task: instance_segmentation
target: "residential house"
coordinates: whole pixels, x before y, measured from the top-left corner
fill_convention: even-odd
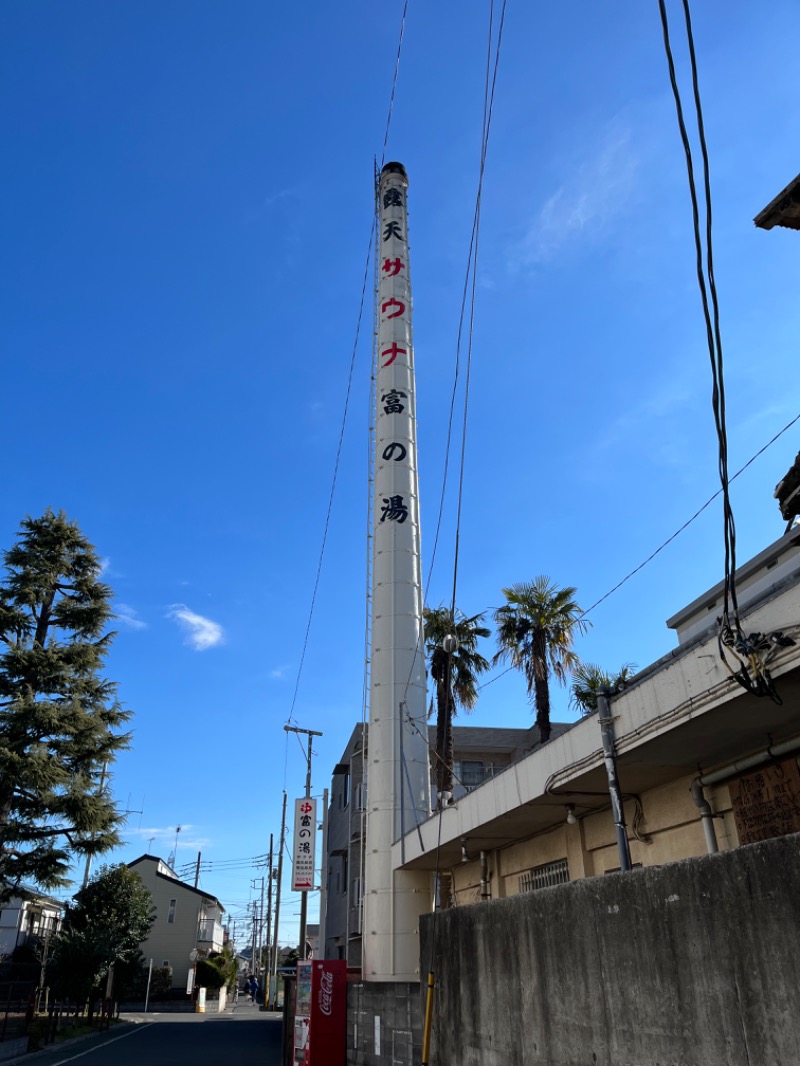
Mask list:
[[[168,864],[156,856],[144,855],[128,864],[129,868],[137,872],[152,895],[155,909],[155,919],[148,938],[140,947],[146,958],[153,958],[155,966],[171,966],[173,973],[173,988],[186,988],[190,970],[194,968],[195,950],[201,958],[212,952],[220,952],[224,943],[222,919],[225,909],[216,897],[205,891],[181,881]]]
[[[47,895],[26,887],[24,898],[20,896],[14,897],[0,909],[0,960],[11,956],[16,948],[25,944],[36,947],[42,942],[52,937],[59,929],[65,908],[63,903]]]

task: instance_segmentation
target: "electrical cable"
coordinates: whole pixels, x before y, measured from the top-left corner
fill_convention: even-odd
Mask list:
[[[719,472],[723,501],[724,557],[723,610],[718,622],[718,647],[721,660],[733,678],[750,693],[781,703],[767,666],[767,658],[774,645],[785,646],[783,633],[774,633],[765,638],[760,634],[747,635],[742,631],[736,588],[736,529],[729,488],[724,368],[719,305],[713,266],[712,207],[709,162],[689,2],[682,0],[688,49],[697,132],[703,166],[703,186],[705,217],[705,249],[701,232],[691,147],[686,127],[671,45],[665,0],[658,0],[665,50],[681,140],[685,153],[691,201],[697,272],[712,374],[712,404],[718,440]],[[739,664],[735,667],[729,663],[726,648]]]
[[[617,591],[629,580],[638,573],[698,518],[723,491],[721,487],[686,521],[643,561],[583,612],[581,618],[587,615]],[[774,443],[800,420],[800,413],[792,419],[738,469],[729,479],[731,483],[737,478]],[[498,680],[514,668],[508,667],[479,686],[477,689],[481,690]]]
[[[337,447],[320,552],[316,571],[308,617],[294,691],[288,718],[289,722],[295,721],[294,713],[308,645],[313,616],[320,580],[340,463],[358,346],[360,337],[372,249],[375,236],[374,218],[371,226],[363,274],[361,294],[347,382],[341,427]],[[408,4],[408,0],[404,2],[398,46],[384,138],[382,161],[385,155],[392,118]]]
[[[434,534],[433,547],[423,597],[427,604],[437,552],[443,517],[448,479],[454,416],[460,370],[462,341],[471,279],[472,277],[469,325],[468,329],[467,380],[464,401],[464,413],[454,554],[453,589],[451,616],[455,615],[455,596],[457,580],[458,551],[466,446],[466,428],[469,397],[469,375],[471,368],[477,262],[481,199],[501,49],[507,0],[503,0],[497,38],[494,44],[494,65],[490,83],[493,38],[494,2],[490,2],[481,140],[480,161],[472,228],[469,245],[457,334],[453,386],[451,395],[439,507]],[[419,648],[415,650],[404,691],[403,703],[407,694],[416,664]]]

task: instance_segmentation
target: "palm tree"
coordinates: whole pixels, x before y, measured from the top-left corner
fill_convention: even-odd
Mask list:
[[[453,747],[452,720],[456,712],[456,706],[462,706],[466,712],[474,708],[478,695],[477,676],[489,669],[490,664],[477,650],[477,640],[490,636],[490,630],[482,625],[483,613],[468,618],[456,609],[454,619],[449,608],[442,606],[436,608],[424,608],[424,621],[425,649],[431,675],[436,688],[437,732],[436,737],[436,783],[439,794],[453,791]],[[455,636],[457,643],[456,650],[449,652],[445,650],[444,642],[447,636]],[[432,699],[429,716],[434,713]]]
[[[573,670],[570,705],[576,708],[585,716],[597,711],[597,697],[600,691],[605,688],[612,690],[625,684],[630,680],[636,668],[636,664],[624,663],[616,674],[610,674],[595,664],[579,662]]]
[[[551,734],[549,680],[551,674],[564,685],[568,674],[580,661],[572,649],[573,635],[584,632],[590,624],[583,620],[582,612],[574,599],[576,591],[573,587],[558,588],[547,576],[538,576],[531,582],[518,583],[501,591],[508,602],[495,611],[499,649],[492,662],[510,661],[512,666],[523,671],[526,677],[528,696],[533,698],[541,742],[547,742]]]

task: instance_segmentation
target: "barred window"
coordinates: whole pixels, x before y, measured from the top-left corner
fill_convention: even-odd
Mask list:
[[[567,859],[561,859],[538,866],[519,876],[519,892],[528,892],[569,882],[569,873]]]

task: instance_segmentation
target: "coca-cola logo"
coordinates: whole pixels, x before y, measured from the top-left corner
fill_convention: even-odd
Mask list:
[[[332,1012],[334,980],[332,972],[323,970],[321,975],[318,999],[319,1007],[322,1013],[326,1016],[331,1016]]]

